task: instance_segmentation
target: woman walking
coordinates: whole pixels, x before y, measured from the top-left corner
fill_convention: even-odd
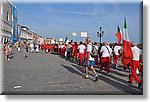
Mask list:
[[[24,56],[25,60],[28,56],[26,55],[28,51],[28,46],[27,42],[24,42]]]

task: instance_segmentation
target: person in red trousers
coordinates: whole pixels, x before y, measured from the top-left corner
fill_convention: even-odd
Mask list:
[[[116,42],[115,44],[114,51],[113,55],[114,53],[113,58],[113,60],[116,68],[119,66],[118,62],[120,54],[119,55],[119,51],[123,50],[122,49],[121,45],[120,47]]]
[[[105,41],[104,43],[103,41],[103,46],[102,46],[100,51],[101,55],[101,60],[100,71],[104,70],[103,69],[103,67],[105,67],[105,71],[106,69],[108,75],[109,75],[110,69],[110,56],[112,52],[112,50]]]
[[[78,45],[79,57],[80,61],[80,65],[83,65],[84,53],[85,48],[86,50],[85,45],[84,46],[82,41],[81,40],[79,47]]]
[[[139,61],[140,55],[142,51],[137,47],[135,42],[131,42],[132,49],[131,47],[133,55],[133,58],[131,62],[131,71],[129,75],[129,83],[130,81],[131,85],[135,78],[136,83],[137,81],[138,87],[139,88],[140,88],[142,84],[142,83],[139,76],[138,76],[136,72],[139,66]]]
[[[95,61],[95,65],[98,66],[98,54],[97,54],[94,59]],[[97,42],[94,42],[94,46],[96,49],[98,53],[98,47]]]

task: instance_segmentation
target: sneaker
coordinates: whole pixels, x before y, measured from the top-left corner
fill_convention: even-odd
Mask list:
[[[118,66],[120,65],[116,64],[116,68],[120,67]]]
[[[110,73],[107,73],[108,76],[110,76]]]
[[[98,80],[98,76],[96,76],[94,82],[97,82]]]
[[[84,77],[83,75],[83,78],[88,79],[89,77],[85,75]]]

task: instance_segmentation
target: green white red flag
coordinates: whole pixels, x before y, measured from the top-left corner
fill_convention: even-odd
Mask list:
[[[120,45],[122,37],[122,34],[120,29],[118,25],[117,27],[117,31],[116,36],[118,40],[118,45]]]
[[[124,36],[123,41],[123,49],[122,60],[122,64],[125,66],[130,63],[133,57],[133,55],[130,43],[127,29],[127,25],[126,18],[124,20],[124,25],[123,32]]]
[[[66,44],[68,44],[69,40],[67,35],[66,34],[65,43]]]

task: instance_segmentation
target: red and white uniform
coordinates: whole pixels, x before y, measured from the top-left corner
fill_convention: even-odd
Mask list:
[[[61,45],[59,45],[58,48],[58,54],[61,54]]]
[[[110,71],[110,54],[112,53],[112,49],[107,45],[106,46],[102,46],[100,51],[101,55],[101,64],[100,69],[102,72],[102,68],[105,67],[105,69],[107,72],[108,74]],[[108,49],[107,50],[107,48],[108,48]]]
[[[117,66],[118,64],[119,55],[118,51],[122,49],[122,47],[117,45],[114,47],[114,55],[115,53],[113,60],[114,58],[114,62]]]
[[[63,45],[61,45],[61,55],[64,56],[65,56],[66,47],[63,43]]]
[[[95,61],[95,65],[98,65],[98,55],[96,55],[94,59]],[[97,50],[98,52],[98,46],[96,45],[94,45]]]
[[[82,44],[78,46],[79,54],[80,63],[83,63],[84,55],[84,50],[87,48]]]
[[[77,45],[73,45],[73,51],[72,51],[74,59],[75,58],[77,58],[77,51],[78,45],[76,44]]]
[[[139,66],[139,60],[140,54],[143,52],[136,46],[135,46],[130,49],[132,49],[133,57],[131,64],[131,72],[129,76],[129,81],[132,83],[134,79],[135,79],[138,84],[141,82],[140,77],[138,76],[136,72]]]

